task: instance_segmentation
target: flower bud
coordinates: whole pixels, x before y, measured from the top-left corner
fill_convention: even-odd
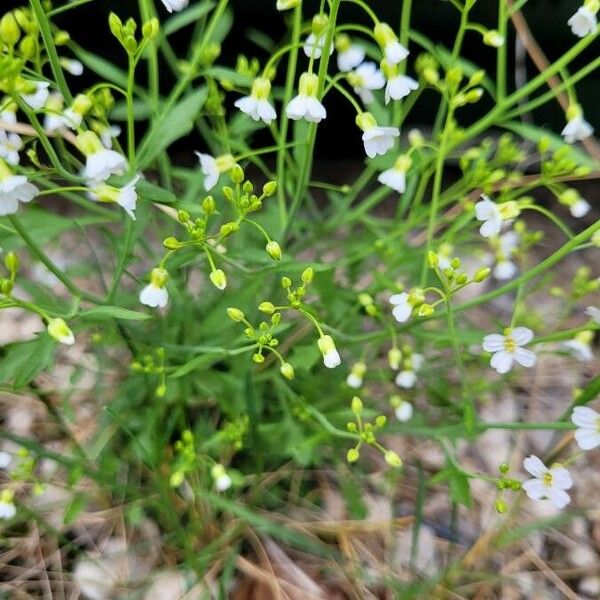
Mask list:
[[[228,315],[232,320],[236,322],[240,322],[244,320],[245,316],[243,312],[239,309],[234,307],[228,307],[227,310]]]
[[[115,13],[111,12],[109,15],[109,27],[113,35],[118,39],[122,39],[122,33],[123,25],[121,20]]]
[[[289,277],[284,276],[281,280],[281,284],[284,289],[288,289],[291,287],[292,283]]]
[[[47,329],[49,335],[61,343],[67,345],[73,345],[75,340],[73,333],[64,320],[60,318],[56,318],[48,320]]]
[[[428,265],[431,269],[435,269],[438,267],[439,263],[439,258],[437,254],[433,251],[429,250],[427,255],[427,259]]]
[[[267,314],[273,314],[275,311],[275,307],[273,303],[268,301],[265,301],[260,303],[258,307],[259,311],[263,312]]]
[[[357,461],[360,457],[360,454],[357,448],[352,448],[348,450],[347,455],[347,460],[349,463],[353,463]]]
[[[233,222],[228,222],[223,224],[220,228],[220,234],[222,237],[226,237],[230,235],[239,229],[239,225],[235,222],[231,221]]]
[[[393,467],[398,468],[402,466],[402,461],[396,452],[391,450],[387,450],[384,455],[385,460],[389,465]]]
[[[487,267],[484,267],[477,270],[473,277],[473,281],[474,281],[478,283],[482,282],[490,276],[491,269]]]
[[[240,165],[236,163],[231,170],[230,174],[231,178],[234,183],[239,184],[243,182],[245,175],[244,176],[244,171]]]
[[[7,47],[13,47],[18,42],[21,32],[18,24],[13,13],[11,12],[6,12],[0,20],[0,39]]]
[[[308,267],[308,268],[304,270],[301,276],[302,281],[306,284],[308,284],[312,282],[314,275],[314,271],[312,267]]]
[[[388,362],[391,368],[395,370],[399,369],[401,363],[402,357],[402,353],[398,347],[392,347],[388,352]]]
[[[170,250],[174,250],[179,248],[180,247],[180,243],[175,237],[171,236],[163,240],[163,246],[168,249]]]
[[[508,507],[506,503],[503,499],[497,499],[495,502],[494,506],[496,511],[500,514],[504,514],[507,510]]]
[[[23,38],[19,46],[21,52],[25,58],[31,60],[36,55],[38,50],[37,35],[29,34]]]
[[[483,36],[483,40],[484,44],[497,48],[503,46],[505,42],[505,38],[496,30],[488,30]]]
[[[254,362],[258,364],[262,364],[263,363],[265,359],[263,355],[259,353],[255,353],[252,358]]]
[[[5,260],[5,265],[7,269],[11,275],[15,275],[18,271],[20,267],[20,262],[19,258],[15,253],[11,251],[6,255]]]
[[[276,191],[277,187],[277,182],[275,181],[270,181],[265,184],[264,185],[262,190],[265,197],[269,197],[273,195]]]
[[[70,34],[66,31],[62,30],[57,32],[54,36],[54,42],[56,46],[63,46],[67,44],[70,40]]]
[[[211,272],[209,277],[211,281],[216,288],[220,290],[224,290],[227,285],[227,281],[225,273],[220,269],[216,269]]]
[[[272,259],[277,261],[281,260],[282,252],[279,244],[276,241],[272,240],[267,243],[267,244],[265,249],[267,253]]]
[[[351,409],[353,413],[357,416],[361,416],[363,409],[363,404],[361,400],[358,396],[354,396],[352,399],[351,404]]]
[[[151,39],[155,37],[158,33],[160,28],[160,24],[158,19],[155,17],[144,23],[142,29],[142,33],[143,37],[147,39]]]
[[[209,196],[205,197],[202,203],[202,209],[204,213],[208,216],[212,215],[215,211],[216,205],[215,206],[215,201],[213,197],[209,195]]]
[[[280,372],[285,378],[289,380],[293,380],[295,377],[295,373],[293,367],[290,363],[286,362],[282,364],[280,368]]]
[[[427,317],[431,316],[434,312],[434,307],[429,304],[425,303],[423,303],[419,308],[417,313],[419,317]]]

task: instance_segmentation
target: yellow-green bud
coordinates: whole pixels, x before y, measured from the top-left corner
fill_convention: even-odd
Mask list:
[[[26,59],[32,59],[36,55],[38,50],[37,35],[29,34],[23,38],[19,46],[21,52]]]
[[[488,278],[491,272],[491,269],[487,267],[484,267],[477,270],[473,277],[473,281],[479,283],[483,281]]]
[[[63,319],[59,318],[56,318],[48,320],[47,329],[49,335],[61,343],[68,345],[74,344],[75,339],[71,330]]]
[[[291,287],[292,283],[290,278],[286,276],[283,276],[281,280],[281,284],[284,289],[287,289]]]
[[[361,400],[358,396],[354,396],[352,399],[351,404],[351,409],[353,413],[357,416],[361,416],[363,409],[363,404]]]
[[[484,80],[485,76],[485,70],[480,70],[476,72],[470,77],[469,81],[469,85],[474,86],[478,85]]]
[[[234,183],[239,184],[243,182],[245,175],[244,176],[244,171],[240,165],[236,163],[231,170],[230,174],[231,178]]]
[[[20,267],[20,259],[15,253],[11,251],[6,255],[5,260],[5,265],[10,274],[13,275],[17,273]]]
[[[222,237],[226,237],[230,235],[239,229],[239,225],[235,222],[228,222],[221,225],[220,230],[220,234]]]
[[[227,285],[227,281],[225,273],[220,269],[216,269],[210,273],[210,279],[213,284],[216,288],[220,290],[224,290]]]
[[[267,253],[272,259],[277,261],[281,260],[282,252],[279,244],[276,241],[272,240],[267,243],[267,244],[265,249]]]
[[[286,362],[282,364],[280,368],[280,372],[285,378],[289,380],[293,380],[295,377],[295,373],[293,367],[290,363]]]
[[[446,80],[450,85],[457,86],[462,79],[463,75],[462,69],[459,67],[453,67],[447,71],[446,76]]]
[[[302,281],[306,284],[308,284],[312,282],[314,275],[314,271],[312,267],[308,267],[308,268],[304,270],[301,276]]]
[[[395,370],[399,369],[401,363],[402,357],[402,353],[399,348],[393,346],[388,352],[388,362],[391,368]]]
[[[70,34],[66,31],[62,30],[57,32],[54,36],[54,41],[55,45],[59,46],[63,46],[67,44],[70,40]]]
[[[184,479],[184,473],[181,471],[176,471],[171,474],[169,481],[170,486],[174,488],[178,487],[183,483]]]
[[[357,448],[352,448],[348,450],[347,455],[347,460],[349,463],[353,463],[357,461],[360,457],[360,454]]]
[[[168,249],[170,250],[174,250],[179,248],[180,247],[180,243],[175,237],[171,236],[163,240],[163,246]]]
[[[215,201],[213,197],[209,195],[209,196],[205,197],[202,203],[202,209],[204,213],[208,216],[212,215],[215,211],[216,207]]]
[[[464,273],[459,273],[456,278],[456,282],[458,285],[462,285],[466,283],[468,280],[468,278],[466,274]]]
[[[6,12],[0,20],[0,39],[6,46],[13,47],[19,40],[21,32],[18,24],[13,12]]]
[[[276,191],[277,187],[277,182],[275,181],[270,181],[263,185],[263,194],[265,197],[269,197],[273,195]]]
[[[121,20],[115,13],[111,12],[109,15],[109,27],[112,33],[116,38],[121,39],[122,37],[122,33],[123,25]]]
[[[328,15],[324,14],[318,14],[313,17],[311,25],[311,32],[317,36],[323,32],[327,26],[329,20]]]
[[[268,301],[264,301],[259,304],[258,309],[262,312],[268,314],[273,314],[275,311],[275,307],[273,303]]]
[[[396,452],[391,450],[387,450],[384,455],[385,460],[391,467],[398,468],[402,466],[402,461]]]
[[[148,39],[152,39],[158,34],[160,27],[159,21],[156,17],[150,18],[150,20],[143,24],[142,30],[142,34],[144,38]]]
[[[495,502],[494,506],[496,511],[500,514],[504,514],[507,510],[508,507],[506,503],[503,499],[497,499]]]
[[[438,268],[439,262],[439,257],[436,252],[429,250],[427,256],[427,260],[429,268],[434,269]]]
[[[240,322],[244,320],[245,316],[243,312],[239,309],[234,307],[228,307],[227,310],[228,315],[232,320],[236,322]]]
[[[488,30],[483,36],[483,40],[484,44],[497,48],[501,47],[505,42],[505,38],[496,30]]]
[[[429,304],[425,303],[423,303],[419,308],[417,313],[419,317],[427,317],[431,316],[434,312],[434,307]]]
[[[377,122],[374,116],[369,112],[362,112],[357,115],[356,120],[356,125],[364,132],[365,132],[377,126]]]

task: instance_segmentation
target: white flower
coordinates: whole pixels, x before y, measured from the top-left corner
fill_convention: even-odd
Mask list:
[[[497,241],[496,262],[493,272],[494,277],[499,280],[505,280],[513,278],[516,274],[518,269],[516,265],[511,259],[519,244],[519,235],[514,231],[508,231],[500,236]]]
[[[139,174],[128,183],[121,188],[119,188],[105,184],[94,187],[91,191],[92,198],[101,202],[116,203],[122,207],[133,220],[136,220],[135,213],[137,198],[136,185],[140,178]]]
[[[313,73],[304,72],[300,77],[299,84],[299,94],[292,99],[286,108],[286,113],[289,118],[295,120],[304,119],[310,122],[317,123],[326,118],[326,110],[322,103],[317,99],[316,95],[318,91],[318,77]]]
[[[600,446],[600,414],[588,407],[582,406],[573,408],[572,421],[577,427],[574,435],[578,445],[583,450],[590,450]]]
[[[88,156],[86,161],[86,165],[84,171],[84,177],[89,180],[94,181],[103,181],[107,179],[113,174],[118,175],[123,174],[127,168],[127,160],[123,155],[113,150],[103,148]]]
[[[39,192],[37,187],[27,181],[27,177],[22,175],[13,175],[5,161],[0,158],[0,216],[2,216],[16,213],[20,202],[26,203],[31,201]]]
[[[424,362],[424,357],[418,353],[413,353],[407,361],[405,361],[404,369],[398,373],[395,379],[395,384],[400,387],[405,389],[409,389],[414,387],[417,380],[416,372],[421,368]]]
[[[388,24],[379,21],[374,28],[374,37],[382,50],[387,61],[392,64],[397,64],[404,60],[409,55],[409,51],[401,44],[400,44],[396,35]]]
[[[13,166],[19,164],[20,160],[19,152],[23,147],[23,143],[19,135],[15,133],[8,133],[4,130],[0,130],[0,157],[4,159],[9,164]]]
[[[413,414],[413,408],[412,404],[404,400],[400,400],[400,401],[394,412],[396,419],[402,422],[407,422],[412,418]]]
[[[73,345],[75,341],[75,338],[73,333],[66,323],[62,318],[53,318],[48,321],[47,328],[49,335],[61,343],[67,345]]]
[[[340,71],[344,72],[348,72],[355,68],[362,63],[365,57],[365,51],[362,46],[351,43],[348,37],[348,44],[344,45],[338,41],[336,45],[338,51],[337,58],[337,64]]]
[[[360,388],[363,384],[364,376],[367,370],[366,364],[362,362],[357,362],[352,366],[351,371],[347,377],[346,382],[348,386],[354,389]]]
[[[0,469],[7,469],[10,465],[12,461],[12,455],[4,451],[0,451]]]
[[[12,502],[8,502],[0,500],[0,519],[8,520],[13,518],[16,514],[16,507]]]
[[[573,143],[584,140],[594,132],[594,128],[585,120],[581,114],[570,118],[561,133],[567,143]]]
[[[508,259],[504,258],[498,260],[493,270],[493,275],[496,279],[501,280],[508,280],[513,278],[517,273],[518,269],[514,262]]]
[[[256,121],[261,120],[269,125],[277,116],[275,110],[268,100],[271,89],[271,83],[267,78],[257,77],[253,82],[250,95],[241,98],[235,101],[234,105],[242,111],[250,116]]]
[[[533,332],[529,329],[525,327],[517,327],[513,329],[508,328],[504,331],[504,335],[496,334],[485,335],[482,346],[485,351],[492,353],[490,364],[498,373],[504,374],[510,371],[514,361],[526,367],[532,367],[536,361],[536,355],[532,352],[522,347],[530,342],[533,338]]]
[[[159,267],[152,270],[149,284],[140,292],[139,299],[142,304],[154,308],[158,307],[163,308],[167,305],[169,297],[168,291],[165,286],[168,279],[168,272],[164,269]]]
[[[347,76],[348,80],[354,91],[361,99],[364,104],[371,104],[374,100],[374,96],[371,90],[375,90],[382,89],[385,84],[385,79],[382,73],[373,62],[365,62],[354,71]]]
[[[410,157],[402,154],[395,162],[393,167],[384,171],[378,175],[378,180],[379,182],[393,189],[399,193],[404,193],[406,186],[406,173],[412,163]]]
[[[80,61],[75,59],[61,58],[60,63],[64,70],[65,70],[72,75],[79,76],[83,74],[84,69],[83,65]]]
[[[313,33],[310,33],[307,37],[304,43],[303,49],[306,56],[310,58],[318,59],[321,57],[324,46],[326,39],[325,32],[317,36]],[[333,47],[330,47],[330,56],[333,52]]]
[[[405,322],[410,318],[413,308],[413,307],[409,302],[409,295],[406,291],[401,293],[392,295],[388,301],[394,306],[392,313],[397,322],[401,323]]]
[[[100,139],[104,147],[111,150],[113,143],[113,139],[118,137],[121,133],[121,128],[117,125],[106,125],[108,126],[103,126],[99,132]]]
[[[569,208],[571,215],[576,218],[580,218],[586,215],[589,211],[591,207],[589,203],[583,198],[579,198],[577,201],[572,204]]]
[[[0,122],[11,124],[15,124],[17,121],[15,109],[11,105],[3,110],[0,114]]]
[[[218,181],[220,174],[231,169],[235,164],[235,162],[232,155],[228,154],[217,157],[216,158],[210,155],[201,153],[196,151],[195,153],[199,160],[202,173],[204,174],[204,187],[207,192],[214,187]]]
[[[232,484],[232,481],[230,477],[226,472],[224,466],[217,464],[212,467],[211,471],[211,475],[213,479],[215,488],[219,492],[223,492],[230,488]]]
[[[594,358],[590,344],[593,338],[593,331],[580,331],[575,335],[574,339],[563,343],[563,347],[571,353],[578,361],[585,362],[590,361]]]
[[[64,100],[62,94],[57,92],[50,93],[45,106],[44,128],[48,133],[52,133],[63,130],[67,127],[63,113],[63,108]]]
[[[169,12],[174,12],[172,11],[178,12],[186,8],[189,4],[189,0],[162,0],[163,4],[168,11]]]
[[[600,308],[598,307],[590,306],[586,308],[585,313],[592,318],[592,319],[596,324],[600,325]]]
[[[323,356],[324,365],[328,368],[335,368],[341,364],[341,358],[330,335],[323,335],[318,340],[318,347]]]
[[[520,213],[516,202],[511,201],[500,204],[495,203],[487,196],[484,193],[481,200],[475,204],[475,214],[478,221],[484,221],[479,230],[482,236],[487,238],[499,234],[504,221],[514,218]]]
[[[548,469],[538,457],[532,455],[524,459],[523,466],[534,478],[525,481],[522,485],[528,497],[534,500],[549,499],[557,508],[562,509],[570,502],[570,498],[566,490],[571,488],[573,484],[571,477],[567,469],[560,466],[554,466]]]
[[[399,129],[394,127],[384,127],[378,126],[372,114],[367,112],[363,112],[357,116],[356,121],[358,126],[363,132],[362,138],[366,154],[369,158],[373,158],[378,155],[383,155],[394,146],[395,140],[400,134]]]
[[[25,103],[35,110],[40,110],[44,107],[49,96],[49,82],[38,81],[40,82],[30,82],[35,86],[35,90],[31,93],[21,95],[21,97]]]
[[[595,14],[590,9],[585,6],[581,6],[570,18],[567,22],[570,27],[573,34],[582,38],[588,35],[596,32],[597,26],[597,19]]]
[[[388,79],[385,91],[385,103],[388,104],[390,99],[399,100],[409,95],[411,91],[418,89],[419,86],[417,81],[406,75],[399,74]]]

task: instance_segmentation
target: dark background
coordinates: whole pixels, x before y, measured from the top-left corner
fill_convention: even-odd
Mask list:
[[[109,11],[114,11],[125,20],[127,16],[137,16],[137,0],[98,0],[58,16],[55,22],[69,31],[74,40],[85,48],[121,65],[124,61],[123,51],[109,33],[107,21]],[[285,14],[275,11],[275,0],[233,0],[230,4],[235,12],[234,26],[223,44],[219,64],[234,66],[238,55],[257,56],[263,65],[268,55],[247,38],[248,30],[257,29],[278,42],[285,34]],[[581,4],[581,0],[529,0],[523,11],[530,27],[540,46],[551,61],[560,56],[578,40],[570,31],[566,21]],[[321,158],[336,158],[355,157],[362,153],[360,138],[349,124],[354,122],[354,112],[347,102],[339,101],[320,127],[318,153]],[[451,48],[458,26],[458,14],[451,3],[444,0],[413,0],[413,16],[412,27],[428,36],[434,42]],[[478,33],[468,31],[462,55],[493,75],[495,71],[495,49],[484,46]],[[577,90],[587,118],[596,128],[600,129],[600,111],[595,110],[600,94],[600,71],[579,84]],[[432,123],[440,96],[430,90],[421,96],[412,113],[406,126],[426,126]],[[564,125],[564,116],[555,102],[538,110],[533,116],[535,123],[559,132]],[[369,3],[380,17],[397,29],[400,19],[401,0],[373,0]],[[497,18],[497,0],[479,0],[472,12],[472,20],[494,29]],[[354,21],[370,26],[369,21],[358,6],[343,2],[339,17],[343,22]],[[191,31],[188,27],[170,38],[179,55],[184,56]],[[489,109],[490,105],[480,101],[478,105],[461,109],[461,118],[468,122]],[[304,15],[307,20],[319,9],[319,0],[304,0]],[[596,43],[588,53],[575,61],[570,70],[583,65],[598,52]],[[508,42],[510,74],[509,81],[512,86],[514,39],[511,35]],[[166,67],[161,73],[162,83],[167,91],[173,82]],[[88,71],[79,81],[83,87],[95,83],[94,74]],[[412,45],[408,73],[414,75],[413,64],[420,49]],[[160,0],[154,0],[160,18],[167,18],[168,14]],[[2,9],[24,4],[11,0],[0,0]],[[527,60],[527,71],[530,78],[537,73],[535,67]],[[54,6],[60,6],[63,2],[55,2]]]

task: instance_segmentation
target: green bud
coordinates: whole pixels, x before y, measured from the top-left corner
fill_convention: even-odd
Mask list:
[[[264,362],[265,360],[264,356],[263,355],[259,353],[255,353],[252,358],[255,363],[260,364]]]
[[[204,213],[208,216],[212,215],[215,211],[216,207],[214,198],[213,197],[209,195],[209,196],[205,197],[202,203],[202,209]]]
[[[484,267],[477,270],[473,277],[473,281],[477,282],[478,283],[482,282],[489,277],[490,273],[491,273],[491,269],[487,267]]]
[[[265,249],[267,253],[272,259],[277,261],[281,260],[282,252],[279,244],[275,241],[271,240],[267,244]]]
[[[280,368],[280,372],[285,378],[289,380],[293,380],[295,377],[295,373],[293,367],[290,363],[286,362],[282,364]]]
[[[235,196],[234,192],[232,188],[228,186],[224,186],[222,189],[223,194],[227,200],[232,201],[234,201],[235,197]]]
[[[180,247],[180,243],[175,237],[171,236],[163,240],[163,246],[168,249],[170,250],[174,250],[179,248]]]
[[[260,303],[258,307],[259,311],[260,311],[267,314],[273,314],[275,311],[275,307],[273,303],[268,301],[265,301]]]
[[[19,26],[13,12],[6,12],[0,20],[0,39],[6,46],[11,47],[15,46],[19,39],[21,34]]]
[[[244,171],[240,165],[236,163],[231,170],[230,174],[231,178],[234,183],[239,184],[243,182],[245,177]]]
[[[12,281],[8,279],[4,278],[0,278],[0,294],[7,296],[10,295],[13,289],[14,285]]]
[[[427,255],[427,259],[428,265],[431,269],[434,269],[438,267],[439,263],[439,258],[437,254],[433,251],[430,250]]]
[[[54,36],[54,41],[55,45],[59,46],[63,46],[67,44],[70,40],[70,34],[66,31],[62,30],[57,32]]]
[[[228,222],[223,224],[220,228],[220,234],[222,237],[226,237],[230,235],[239,229],[239,225],[235,222]]]
[[[109,15],[109,27],[112,33],[117,39],[122,40],[122,33],[123,25],[121,20],[115,13],[111,12]]]
[[[384,455],[385,460],[389,465],[393,467],[398,468],[402,466],[402,461],[396,452],[391,450],[387,450]]]
[[[361,400],[358,396],[354,396],[352,399],[351,404],[351,409],[352,411],[356,416],[360,416],[362,412],[363,408],[363,404]]]
[[[162,384],[156,388],[155,393],[157,398],[161,398],[165,396],[166,395],[167,389],[166,385]]]
[[[263,194],[265,197],[269,197],[273,195],[276,191],[277,187],[277,182],[275,181],[268,181],[263,187]]]
[[[348,450],[347,455],[347,460],[349,463],[353,463],[357,461],[360,457],[360,454],[357,448],[352,448]]]
[[[384,415],[378,415],[375,420],[375,423],[377,427],[382,428],[387,424],[387,417]]]
[[[499,465],[499,472],[504,475],[505,474],[509,472],[510,467],[508,463],[505,462]]]
[[[220,290],[224,290],[227,285],[227,281],[225,273],[221,269],[217,269],[212,271],[209,276],[211,281],[216,288]]]
[[[284,276],[281,280],[281,284],[284,289],[288,289],[291,287],[292,283],[289,277]]]
[[[419,308],[417,313],[419,317],[427,317],[431,316],[434,312],[434,307],[429,304],[425,303],[423,303]]]
[[[304,270],[301,276],[302,281],[306,284],[308,284],[312,282],[314,275],[314,271],[312,267],[308,267],[308,268]]]
[[[21,52],[26,59],[30,60],[36,56],[38,50],[37,35],[29,34],[22,39],[19,47]]]
[[[190,213],[184,210],[179,210],[177,214],[178,220],[179,222],[183,224],[189,222],[191,219]]]
[[[176,471],[171,474],[169,481],[170,486],[174,488],[178,487],[183,483],[184,479],[184,473],[181,471]]]
[[[462,285],[466,283],[468,280],[468,278],[466,274],[464,273],[459,273],[456,278],[456,282],[458,285]]]
[[[142,29],[142,33],[143,37],[147,39],[151,39],[155,37],[158,33],[160,28],[160,24],[158,19],[155,17],[144,23]]]
[[[243,312],[239,309],[234,307],[228,307],[227,310],[228,315],[232,320],[236,322],[240,322],[244,320],[245,316]]]
[[[133,54],[137,51],[138,45],[136,39],[131,35],[127,35],[123,40],[123,45],[128,52],[132,54]]]
[[[503,499],[497,499],[495,502],[494,506],[496,511],[500,514],[504,514],[507,510],[508,507],[506,503]]]
[[[20,267],[20,261],[18,257],[15,253],[11,251],[6,255],[5,260],[5,265],[7,269],[11,275],[16,275]]]

